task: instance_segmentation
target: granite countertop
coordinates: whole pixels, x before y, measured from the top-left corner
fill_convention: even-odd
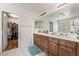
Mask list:
[[[34,34],[37,34],[45,36],[58,38],[60,39],[72,41],[77,42],[79,42],[79,39],[75,38],[76,39],[64,36],[56,35],[53,34],[52,36],[51,34],[39,33],[35,32]]]

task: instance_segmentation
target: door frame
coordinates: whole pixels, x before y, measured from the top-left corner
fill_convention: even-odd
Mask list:
[[[8,12],[4,11],[2,11],[2,52],[4,52],[3,49],[3,16],[4,18],[3,13],[9,13],[18,15],[18,19],[17,17],[18,21],[18,49],[20,46],[20,40],[21,42],[20,38],[21,34],[20,36],[20,22],[19,15],[15,13]]]

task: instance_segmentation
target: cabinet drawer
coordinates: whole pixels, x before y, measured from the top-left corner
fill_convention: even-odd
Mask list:
[[[53,42],[58,43],[58,39],[57,38],[53,38],[51,37],[50,36],[49,41]]]
[[[66,46],[61,45],[59,46],[58,55],[61,56],[75,56],[75,48],[66,47]]]
[[[61,39],[60,41],[59,39],[59,44],[66,45],[66,46],[75,47],[76,45],[76,43],[71,41]]]

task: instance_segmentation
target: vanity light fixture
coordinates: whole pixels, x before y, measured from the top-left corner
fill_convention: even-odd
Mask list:
[[[66,4],[67,3],[57,3],[56,7],[58,8]]]
[[[40,16],[45,16],[43,15],[47,14],[47,12],[43,12]]]
[[[65,14],[63,13],[59,13],[60,15],[65,16]]]

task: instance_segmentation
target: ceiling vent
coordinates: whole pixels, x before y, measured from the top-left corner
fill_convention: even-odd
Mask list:
[[[43,16],[47,14],[47,12],[44,12],[39,16]]]

